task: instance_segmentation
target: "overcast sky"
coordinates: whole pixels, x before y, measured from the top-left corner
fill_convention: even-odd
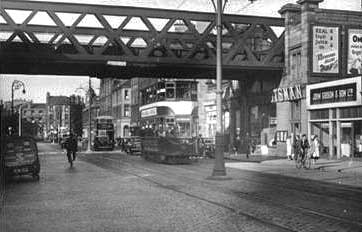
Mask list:
[[[54,95],[64,95],[68,96],[75,93],[74,92],[79,86],[87,87],[88,79],[87,77],[41,76],[11,75],[0,75],[0,99],[6,101],[11,99],[11,82],[16,79],[24,82],[26,86],[26,93],[25,95],[18,91],[15,92],[15,98],[22,98],[31,99],[35,102],[45,102],[46,91]],[[49,2],[65,2],[90,4],[113,5],[160,8],[171,9],[187,10],[212,12],[214,11],[211,0],[45,0]],[[252,5],[246,0],[229,0],[225,10],[226,13],[253,15],[280,17],[278,11],[284,4],[296,2],[296,0],[256,0]],[[320,7],[324,8],[361,11],[361,0],[325,0]],[[99,87],[99,80],[92,81],[94,86]],[[42,0],[34,0],[37,1],[44,1]]]

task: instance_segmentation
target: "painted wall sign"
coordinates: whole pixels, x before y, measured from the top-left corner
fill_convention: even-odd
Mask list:
[[[357,74],[362,74],[362,29],[349,29],[348,32],[348,54],[347,69],[348,73]]]
[[[301,99],[303,98],[301,87],[300,85],[298,85],[294,86],[285,88],[281,88],[273,89],[273,93],[271,102],[274,103],[278,102],[291,101]]]
[[[337,27],[313,26],[312,40],[313,44],[313,72],[320,73],[339,73],[339,28]]]

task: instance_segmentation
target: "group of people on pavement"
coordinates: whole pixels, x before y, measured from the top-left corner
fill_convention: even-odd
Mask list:
[[[311,138],[311,143],[309,143],[309,142],[306,135],[304,134],[300,136],[298,135],[293,135],[293,134],[288,136],[286,141],[287,151],[287,158],[290,160],[296,159],[299,157],[301,157],[303,161],[305,159],[307,155],[312,159],[314,163],[319,159],[320,155],[320,143],[319,139],[317,135],[312,135]]]

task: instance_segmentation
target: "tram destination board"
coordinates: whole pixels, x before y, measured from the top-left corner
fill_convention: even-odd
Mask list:
[[[356,93],[357,87],[356,83],[349,83],[351,84],[346,84],[342,85],[326,87],[316,89],[312,89],[310,95],[310,99],[311,105],[324,104],[329,103],[348,102],[357,100],[357,96]]]

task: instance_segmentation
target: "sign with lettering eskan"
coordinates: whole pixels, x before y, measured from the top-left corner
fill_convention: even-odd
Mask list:
[[[318,73],[339,73],[339,28],[337,27],[313,26],[313,34],[312,32],[313,38],[312,40],[313,44],[313,72]]]
[[[273,93],[271,102],[274,103],[278,102],[291,101],[301,99],[303,98],[301,87],[300,85],[298,85],[294,86],[285,88],[279,88],[273,89]]]
[[[356,74],[362,74],[362,29],[349,29],[348,32],[348,59],[347,70],[349,73]]]

